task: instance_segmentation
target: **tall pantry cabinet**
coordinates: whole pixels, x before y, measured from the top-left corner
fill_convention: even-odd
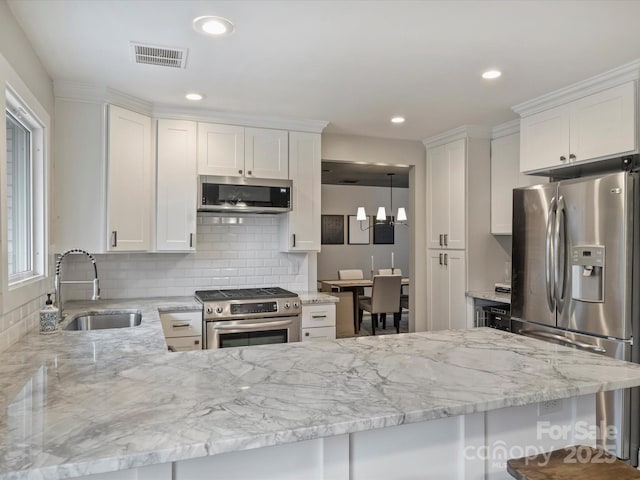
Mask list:
[[[486,273],[491,258],[501,258],[500,247],[490,233],[490,148],[489,131],[474,127],[463,127],[423,141],[427,150],[427,283],[428,325],[431,330],[465,328],[472,325],[466,320],[465,291],[489,289],[492,284]]]

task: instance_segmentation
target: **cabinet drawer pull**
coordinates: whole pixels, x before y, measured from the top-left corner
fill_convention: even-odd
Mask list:
[[[327,318],[327,315],[325,314],[323,315],[312,315],[312,318],[316,319],[323,318]]]
[[[112,239],[111,246],[113,247],[117,247],[117,231],[112,231]]]
[[[309,332],[305,332],[305,336],[307,336],[307,337],[311,334]]]
[[[176,328],[189,327],[191,326],[191,323],[187,322],[189,323],[176,323],[172,324],[172,328]]]

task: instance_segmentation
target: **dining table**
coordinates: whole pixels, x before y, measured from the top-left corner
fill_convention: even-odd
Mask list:
[[[354,331],[357,335],[359,332],[359,290],[364,287],[373,287],[373,278],[368,279],[356,279],[342,280],[338,279],[334,280],[321,280],[321,288],[323,292],[342,291],[351,291],[353,298],[353,315]],[[400,285],[405,286],[410,284],[410,279],[407,277],[403,277]]]

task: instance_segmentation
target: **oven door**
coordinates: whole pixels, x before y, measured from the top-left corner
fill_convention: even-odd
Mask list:
[[[294,342],[300,341],[300,316],[295,316],[282,317],[242,319],[219,321],[206,321],[206,349],[210,349]]]

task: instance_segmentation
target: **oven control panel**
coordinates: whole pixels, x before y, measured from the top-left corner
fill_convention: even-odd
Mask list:
[[[282,298],[266,301],[244,301],[208,302],[204,303],[204,320],[218,320],[246,318],[273,317],[285,315],[296,315],[301,313],[301,304],[299,298]]]
[[[259,313],[269,313],[278,311],[278,305],[276,301],[272,301],[270,302],[244,303],[230,305],[230,313],[233,315],[239,315]]]

